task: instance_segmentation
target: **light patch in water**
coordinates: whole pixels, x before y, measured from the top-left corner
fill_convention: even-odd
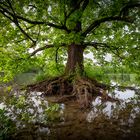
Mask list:
[[[49,134],[50,132],[49,128],[47,127],[39,127],[37,131],[38,132],[42,134],[47,134],[45,133]]]
[[[135,116],[136,118],[136,114],[140,113],[140,109],[138,106],[137,108],[138,100],[136,99],[138,95],[136,95],[134,90],[130,90],[128,89],[124,91],[120,91],[116,89],[115,90],[113,93],[109,93],[109,96],[114,97],[112,98],[119,99],[120,101],[120,103],[116,102],[112,102],[108,101],[106,102],[102,102],[101,97],[98,96],[92,103],[93,108],[87,115],[86,121],[91,122],[102,113],[109,118],[113,117],[118,118],[119,111],[122,109],[125,109],[129,103],[132,107],[132,104],[134,105],[129,115],[129,116],[128,120],[124,121],[123,119],[121,120],[120,121],[123,126],[124,124],[129,123],[131,125],[134,121]],[[118,114],[115,115],[117,116],[112,116],[115,114],[113,113],[115,109],[117,110]],[[133,100],[133,103],[132,102]]]
[[[103,109],[103,113],[110,117],[111,117],[112,112],[115,107],[116,109],[116,103],[110,102],[109,101],[105,103],[105,108]]]
[[[65,108],[65,104],[61,103],[63,104],[60,104],[60,107],[63,111]]]
[[[17,128],[20,129],[28,127],[28,123],[31,124],[41,123],[42,124],[46,124],[50,121],[59,121],[59,120],[64,122],[64,113],[65,105],[63,104],[57,105],[56,103],[56,106],[52,104],[49,104],[47,100],[43,97],[42,96],[43,93],[39,92],[32,92],[28,93],[21,91],[23,92],[13,93],[13,97],[9,98],[3,98],[2,103],[0,103],[0,109],[4,109],[6,110],[5,115],[9,117],[10,119],[14,121]],[[50,133],[48,128],[39,126],[37,130],[36,131],[44,135],[45,133],[48,134]],[[50,108],[50,111],[46,112],[47,108]]]
[[[114,81],[112,80],[111,80],[111,85],[114,86],[118,84]]]
[[[102,104],[101,97],[99,96],[95,99],[96,100],[92,102],[92,106],[95,107],[97,105],[101,105]]]
[[[4,102],[0,103],[0,109],[3,109],[7,106],[3,103]]]
[[[129,101],[130,98],[134,98],[136,96],[135,91],[127,89],[128,90],[122,91],[118,91],[116,88],[114,92],[114,97],[124,101]]]
[[[28,109],[29,113],[33,114],[34,112],[34,110],[30,108]]]
[[[93,111],[90,111],[87,115],[86,119],[88,122],[92,122],[98,115],[97,113],[92,110]]]

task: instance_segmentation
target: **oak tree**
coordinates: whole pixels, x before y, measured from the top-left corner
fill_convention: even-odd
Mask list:
[[[22,0],[18,1],[14,0],[0,0],[0,28],[1,32],[0,37],[0,56],[1,60],[0,64],[1,66],[0,70],[4,72],[4,69],[15,70],[20,65],[24,66],[32,64],[38,56],[38,52],[42,52],[43,60],[46,61],[45,57],[54,57],[56,63],[59,63],[59,58],[63,58],[67,60],[63,77],[55,78],[46,83],[42,83],[42,89],[46,86],[45,92],[49,93],[58,92],[76,95],[78,93],[88,100],[91,96],[84,96],[91,93],[100,93],[102,88],[106,85],[99,84],[97,81],[86,78],[80,78],[73,81],[67,77],[73,76],[78,73],[82,77],[84,74],[84,53],[90,50],[97,59],[104,59],[107,53],[111,54],[113,59],[119,62],[129,66],[138,71],[139,65],[139,53],[140,49],[139,44],[140,38],[139,34],[140,26],[140,2],[137,0],[69,0]],[[78,97],[82,99],[82,96]]]

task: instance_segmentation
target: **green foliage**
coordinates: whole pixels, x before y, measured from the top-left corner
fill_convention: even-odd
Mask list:
[[[61,116],[61,110],[60,112],[61,108],[59,104],[51,104],[46,110],[45,108],[46,117],[47,115],[47,121],[50,123],[51,122],[55,123],[53,122],[58,122],[60,120]]]
[[[0,109],[0,138],[1,140],[5,140],[9,138],[12,134],[16,132],[16,128],[15,123],[10,119],[11,118],[6,115],[6,110],[4,109]]]
[[[94,67],[86,66],[85,68],[85,72],[87,76],[92,78],[96,78],[101,81],[103,77],[101,77],[105,74],[104,73],[102,68],[97,66],[93,68]]]
[[[52,78],[57,76],[61,76],[64,72],[64,66],[62,65],[58,65],[60,64],[56,65],[56,64],[52,62],[53,63],[48,64],[46,68],[45,66],[43,69],[43,71],[41,71],[36,75],[35,80],[36,81],[41,81],[45,79]]]
[[[140,29],[139,25],[140,21],[140,16],[139,7],[132,7],[129,9],[126,8],[121,14],[121,11],[125,5],[139,5],[139,2],[136,0],[112,0],[114,1],[108,0],[107,1],[101,0],[97,1],[89,0],[89,2],[86,6],[86,1],[46,0],[31,0],[33,1],[25,0],[20,1],[12,0],[13,1],[2,0],[0,3],[0,33],[0,72],[4,72],[4,76],[0,76],[0,82],[7,82],[14,78],[18,74],[25,72],[33,68],[37,68],[41,71],[38,76],[36,80],[41,80],[44,78],[61,74],[64,72],[64,68],[63,64],[66,62],[67,54],[67,46],[73,43],[77,44],[81,44],[84,42],[96,42],[100,45],[94,46],[88,46],[93,49],[89,49],[93,54],[95,59],[102,65],[106,64],[105,59],[106,54],[108,53],[112,55],[112,60],[111,65],[125,65],[130,71],[139,75],[140,59],[140,50],[139,41],[140,37],[139,33]],[[115,16],[126,17],[130,20],[134,19],[134,23],[126,22],[128,21],[112,20],[111,18],[100,23],[101,19],[112,17],[117,17]],[[37,53],[31,56],[32,52],[42,47],[46,46],[45,50],[40,49],[41,53]],[[85,35],[82,34],[88,29],[91,29],[91,31]],[[54,45],[50,48],[45,45]],[[101,43],[106,44],[108,45],[105,45],[100,44]]]
[[[111,82],[115,82],[116,83],[123,86],[133,86],[131,85],[139,86],[140,84],[139,75],[135,73],[131,73],[133,72],[128,68],[127,68],[124,66],[120,66],[116,67],[116,66],[117,65],[113,66],[109,64],[103,65],[105,66],[100,65],[96,66],[97,65],[91,65],[91,63],[87,62],[85,66],[85,72],[86,76],[88,76],[89,77],[97,80],[107,84],[111,84]]]
[[[1,100],[2,103],[0,103],[2,106],[0,110],[0,120],[2,123],[0,124],[1,132],[1,136],[3,133],[7,133],[6,134],[14,131],[15,128],[17,128],[21,129],[29,124],[36,123],[42,123],[47,124],[52,122],[56,122],[60,120],[62,114],[61,113],[63,109],[59,104],[52,104],[45,100],[44,101],[44,97],[40,97],[40,92],[39,95],[36,93],[28,93],[22,92],[24,93],[15,93],[16,96],[4,96]],[[5,129],[3,131],[3,129],[5,125]],[[13,131],[11,129],[13,126]],[[14,128],[13,125],[13,123],[14,124]]]

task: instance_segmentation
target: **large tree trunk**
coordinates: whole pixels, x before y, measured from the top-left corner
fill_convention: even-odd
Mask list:
[[[80,74],[83,74],[84,68],[83,61],[83,57],[84,47],[80,45],[72,44],[70,46],[69,44],[68,51],[68,56],[65,72],[68,76],[69,75],[73,74],[77,72]]]
[[[111,100],[109,96],[106,93],[107,86],[103,84],[98,83],[96,80],[83,76],[84,69],[83,60],[83,54],[85,47],[82,46],[82,45],[71,44],[68,48],[68,57],[65,71],[65,75],[58,77],[57,77],[43,81],[34,85],[30,85],[29,88],[29,90],[34,91],[40,91],[46,94],[47,95],[54,95],[58,94],[61,95],[59,99],[58,95],[58,100],[52,102],[63,102],[68,101],[72,99],[75,101],[76,98],[81,108],[85,107],[89,107],[92,105],[92,101],[95,96],[102,96],[103,98],[103,100]],[[79,74],[77,77],[77,73]],[[74,75],[74,79],[73,77]]]

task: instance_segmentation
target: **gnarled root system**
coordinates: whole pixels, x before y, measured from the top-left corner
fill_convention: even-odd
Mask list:
[[[33,91],[38,91],[42,92],[46,95],[60,95],[57,101],[57,102],[61,102],[68,101],[72,99],[73,99],[77,100],[81,108],[90,106],[93,99],[94,98],[97,96],[102,96],[102,100],[112,100],[112,98],[107,95],[106,92],[109,87],[103,84],[99,83],[95,80],[85,77],[68,77],[62,76],[64,77],[57,77],[53,79],[43,81],[36,84],[30,85],[28,86],[28,90]]]

